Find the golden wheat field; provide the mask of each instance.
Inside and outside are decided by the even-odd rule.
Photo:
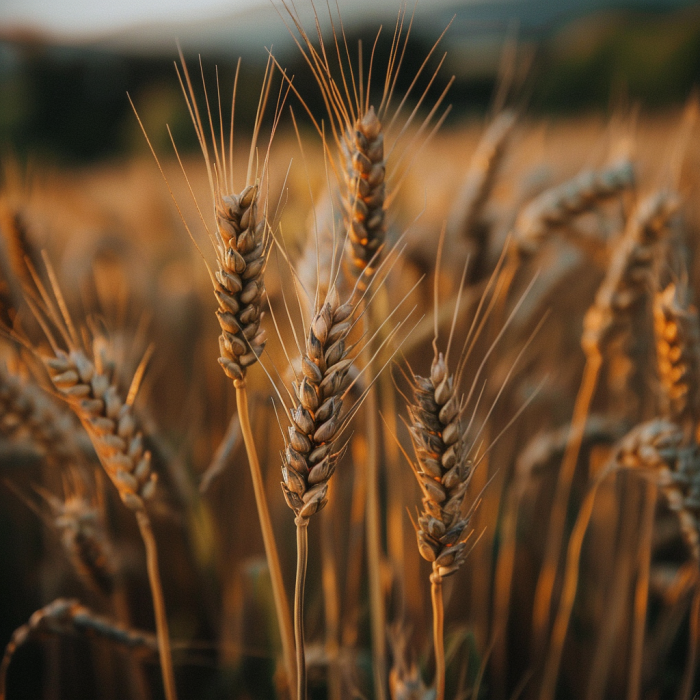
[[[386,66],[358,65],[339,34],[320,40],[288,10],[288,19],[326,111],[311,113],[286,69],[271,57],[261,85],[223,84],[182,58],[171,78],[182,90],[200,152],[169,147],[165,124],[145,123],[143,156],[73,167],[4,158],[0,195],[0,548],[2,552],[0,699],[206,700],[240,698],[421,700],[692,699],[700,689],[700,431],[700,321],[694,299],[699,277],[700,107],[696,101],[654,113],[621,104],[610,116],[532,117],[510,84],[484,119],[443,123],[450,94],[395,94],[410,17],[400,13]],[[231,118],[236,91],[260,95],[257,116],[248,124]]]

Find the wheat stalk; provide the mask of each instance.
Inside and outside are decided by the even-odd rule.
[[[93,332],[91,340],[86,328],[81,337],[72,321],[52,267],[45,255],[45,261],[53,293],[53,299],[32,267],[32,273],[39,297],[30,289],[26,288],[26,300],[49,341],[49,349],[36,349],[27,340],[22,340],[42,361],[57,393],[75,413],[89,437],[99,460],[123,502],[135,515],[146,551],[149,579],[155,612],[161,667],[166,696],[170,700],[176,700],[176,694],[167,620],[158,564],[157,546],[145,504],[155,495],[157,476],[151,465],[151,453],[145,449],[143,436],[133,407],[150,352],[146,353],[136,372],[126,397],[118,390],[116,364],[111,358],[109,343],[103,334]]]
[[[624,232],[617,244],[605,277],[596,294],[594,302],[584,316],[582,343],[586,361],[583,378],[576,399],[571,424],[571,434],[557,479],[544,558],[537,585],[533,614],[533,625],[538,648],[543,644],[543,639],[549,623],[550,609],[557,571],[557,562],[563,537],[570,492],[590,404],[596,389],[605,350],[613,339],[628,331],[633,312],[645,298],[654,267],[656,252],[668,233],[670,221],[678,206],[678,199],[668,192],[660,191],[642,200],[628,221]]]
[[[418,517],[417,534],[418,546],[421,556],[432,564],[431,583],[431,595],[433,606],[433,633],[436,662],[435,683],[437,700],[444,700],[445,686],[445,663],[443,621],[442,583],[444,578],[456,572],[466,559],[466,541],[470,517],[463,514],[463,505],[468,485],[473,471],[466,444],[461,419],[463,406],[456,391],[454,376],[449,373],[444,357],[436,348],[429,378],[413,374],[412,379],[413,401],[409,408],[410,431],[416,459],[411,465],[422,491],[422,511]]]
[[[341,417],[344,384],[352,358],[347,357],[351,349],[345,345],[352,326],[352,318],[356,308],[350,303],[341,304],[335,287],[331,287],[325,301],[314,316],[309,327],[301,363],[302,379],[294,382],[295,404],[289,413],[292,422],[283,458],[282,487],[287,503],[294,513],[297,532],[297,571],[295,593],[295,635],[297,659],[297,699],[306,699],[306,671],[304,651],[303,602],[308,551],[308,524],[310,518],[327,504],[328,483],[340,457],[337,440],[344,423]]]
[[[234,83],[228,144],[223,131],[223,119],[217,71],[217,85],[220,146],[217,140],[203,74],[202,81],[206,102],[210,140],[207,135],[184,57],[180,53],[182,71],[178,76],[205,162],[214,209],[215,227],[213,232],[209,231],[174,143],[176,153],[195,204],[213,245],[217,261],[217,269],[211,276],[218,307],[216,314],[221,328],[219,339],[219,363],[234,385],[240,426],[249,462],[267,562],[269,567],[286,671],[290,687],[294,686],[294,643],[291,619],[274,533],[264,490],[264,482],[250,424],[246,376],[247,368],[257,361],[265,347],[266,331],[260,327],[264,294],[264,273],[272,240],[271,229],[265,211],[258,212],[261,184],[264,180],[269,156],[269,147],[259,179],[253,177],[258,137],[271,87],[273,59],[268,60],[259,99],[244,188],[236,193],[234,188],[233,145],[234,118],[239,62]],[[284,99],[281,92],[270,139],[271,143],[276,129]],[[148,140],[151,150],[160,167],[155,151]]]
[[[394,125],[419,77],[442,37],[435,43],[393,114],[389,112],[397,77],[403,60],[411,25],[403,36],[406,7],[400,8],[391,44],[389,62],[382,82],[381,99],[376,107],[371,102],[370,92],[374,48],[365,82],[361,64],[358,71],[352,66],[341,20],[342,41],[337,32],[331,15],[334,43],[338,58],[340,75],[336,78],[330,64],[318,21],[316,25],[320,48],[315,48],[300,20],[294,3],[282,1],[291,23],[288,28],[320,88],[329,117],[330,131],[316,119],[292,83],[289,87],[301,100],[323,142],[330,169],[341,193],[346,242],[346,267],[361,289],[369,284],[380,265],[386,232],[386,211],[390,198],[396,196],[411,165],[423,148],[416,144],[438,110],[452,82],[450,81],[415,135],[411,137],[392,166],[394,180],[390,186],[387,177],[386,161],[410,126],[419,107],[412,111],[393,142],[385,151],[384,134]],[[371,409],[378,404],[373,389],[368,397],[368,426],[370,442],[367,465],[366,531],[370,587],[374,684],[378,700],[385,698],[386,674],[385,606],[380,573],[383,566],[378,464],[377,426],[369,423],[377,420]],[[435,73],[418,101],[420,106],[434,78]],[[447,114],[449,107],[438,121],[432,133],[439,127]],[[336,144],[336,154],[328,145],[327,138]],[[398,166],[408,156],[408,164],[402,169]],[[341,52],[343,46],[348,60],[343,60]]]
[[[692,557],[696,563],[700,552],[697,512],[690,509],[697,506],[690,500],[690,507],[686,506],[686,486],[693,476],[696,482],[699,471],[698,448],[694,445],[687,445],[683,428],[665,419],[655,419],[636,426],[618,443],[608,464],[597,476],[585,497],[569,542],[563,590],[553,628],[549,654],[546,662],[540,700],[550,700],[554,695],[555,684],[560,665],[562,652],[576,593],[579,562],[583,540],[592,512],[595,495],[599,486],[606,477],[620,469],[632,469],[645,472],[655,481],[671,509],[677,513],[681,530]]]

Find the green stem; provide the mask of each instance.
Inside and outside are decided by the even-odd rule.
[[[295,684],[294,637],[289,604],[285,591],[281,568],[273,528],[265,494],[264,483],[250,423],[246,385],[245,380],[236,380],[234,384],[236,391],[237,406],[240,426],[248,458],[253,483],[258,515],[262,532],[264,546],[271,579],[273,594],[289,687],[293,688]]]
[[[160,661],[166,700],[177,700],[177,697],[169,638],[168,624],[159,570],[157,548],[149,517],[145,510],[137,510],[136,515],[139,528],[146,550],[147,568],[154,609]]]

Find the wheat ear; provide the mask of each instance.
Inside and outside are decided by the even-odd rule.
[[[694,442],[689,444],[681,426],[674,422],[663,419],[655,419],[634,428],[620,443],[615,454],[615,459],[620,467],[648,472],[657,485],[669,508],[678,518],[681,533],[691,556],[696,561],[700,562],[700,510],[695,491],[700,477],[700,455]]]
[[[521,256],[529,256],[538,251],[550,232],[563,229],[571,224],[575,218],[590,211],[603,202],[617,196],[635,185],[634,168],[630,161],[623,159],[599,170],[586,170],[569,180],[542,193],[528,204],[518,215],[514,229],[514,241]]]
[[[6,647],[0,666],[0,700],[6,700],[6,683],[8,668],[17,649],[33,637],[46,634],[63,635],[88,635],[103,638],[135,652],[148,655],[158,651],[158,643],[154,636],[146,632],[125,628],[104,617],[96,615],[76,600],[60,598],[34,613],[27,623],[15,630],[10,641]]]
[[[50,462],[62,467],[73,464],[81,458],[76,443],[76,428],[71,413],[52,400],[34,383],[19,374],[10,371],[4,363],[0,362],[0,434],[14,440],[25,433]]]
[[[700,327],[698,321],[697,309],[689,302],[689,290],[684,283],[672,283],[654,297],[654,325],[656,344],[658,369],[662,390],[663,409],[666,415],[673,421],[685,427],[689,437],[696,422],[700,400],[700,393],[698,385],[700,366]]]
[[[263,273],[267,258],[269,241],[264,217],[258,220],[258,186],[252,185],[247,187],[238,195],[223,196],[216,206],[216,217],[218,234],[215,249],[219,269],[215,273],[216,280],[215,293],[219,307],[216,313],[221,329],[219,340],[220,357],[219,362],[229,378],[236,382],[245,382],[246,368],[256,362],[264,349],[266,336],[264,329],[260,329],[262,299],[264,292]]]
[[[209,232],[216,256],[218,269],[211,275],[218,306],[216,313],[221,329],[219,339],[220,363],[225,373],[234,383],[239,421],[249,463],[267,562],[269,568],[286,672],[290,687],[294,686],[294,644],[292,623],[271,520],[264,490],[264,483],[250,423],[246,376],[247,368],[256,362],[264,349],[267,333],[260,327],[264,294],[264,274],[271,242],[270,227],[264,212],[258,212],[261,182],[265,181],[269,150],[265,156],[260,180],[253,177],[257,142],[271,86],[273,59],[268,60],[259,99],[244,188],[239,193],[234,192],[233,142],[235,106],[238,72],[234,83],[229,138],[224,136],[218,77],[217,84],[220,146],[213,126],[212,111],[202,74],[209,128],[208,138],[185,60],[180,54],[182,73],[178,72],[182,89],[206,165],[210,191],[214,205],[215,229]],[[270,138],[274,136],[284,99],[281,95]],[[192,194],[204,226],[208,228],[196,199]]]
[[[342,409],[344,384],[352,359],[348,357],[347,337],[351,329],[355,307],[349,303],[341,304],[335,287],[331,287],[326,299],[314,316],[309,327],[301,363],[302,379],[294,382],[295,404],[289,413],[292,422],[283,457],[282,486],[287,503],[294,513],[297,532],[297,571],[295,591],[295,632],[297,663],[297,699],[306,699],[306,678],[303,611],[305,578],[308,554],[308,525],[310,517],[323,508],[327,502],[328,483],[341,456],[337,441],[344,424],[340,414]]]
[[[556,683],[576,592],[581,551],[586,530],[592,514],[596,492],[603,480],[619,469],[644,470],[657,482],[671,509],[677,512],[681,529],[696,561],[698,546],[698,519],[688,517],[689,513],[683,506],[682,490],[677,484],[687,483],[688,475],[697,473],[698,467],[697,446],[687,446],[682,428],[666,420],[655,419],[634,427],[617,445],[611,459],[594,480],[583,502],[573,529],[567,552],[567,564],[558,608],[552,632],[549,653],[546,660],[540,696],[540,700],[551,700],[554,696]]]
[[[65,493],[63,499],[43,489],[37,489],[49,508],[50,515],[47,519],[53,530],[59,535],[62,546],[78,576],[90,590],[97,591],[106,597],[113,595],[115,584],[114,555],[112,551],[106,529],[102,504],[97,499],[89,497],[79,476],[75,475],[64,488]]]
[[[345,217],[348,232],[347,259],[355,277],[363,273],[365,280],[369,281],[378,263],[378,253],[384,243],[386,232],[385,213],[384,209],[386,194],[385,178],[386,174],[386,166],[384,158],[384,136],[382,130],[382,123],[372,106],[354,123],[352,132],[346,135],[347,154],[345,204],[346,208]]]
[[[85,429],[105,471],[117,490],[122,501],[135,515],[146,551],[147,566],[155,614],[162,674],[167,700],[177,700],[169,639],[168,624],[158,564],[157,547],[145,503],[155,494],[157,476],[151,466],[151,453],[144,448],[143,436],[133,406],[145,368],[143,360],[136,372],[127,396],[123,396],[118,387],[115,363],[111,360],[108,340],[103,335],[94,335],[89,350],[86,345],[90,337],[86,329],[81,337],[72,321],[52,267],[45,258],[53,295],[53,299],[37,274],[32,270],[39,297],[30,289],[26,289],[26,299],[50,344],[50,352],[34,350],[43,363],[57,393],[73,411]],[[53,328],[57,331],[65,350],[56,339]]]
[[[499,281],[500,292],[495,315],[496,320],[501,320],[509,292],[521,263],[536,255],[553,232],[569,229],[577,217],[593,210],[601,203],[633,187],[635,182],[633,166],[628,160],[622,160],[600,170],[588,170],[580,173],[572,179],[547,190],[534,199],[519,212],[513,228],[511,245],[508,251],[508,257]],[[579,242],[573,236],[573,243]]]
[[[645,297],[655,261],[655,252],[668,233],[671,216],[675,213],[678,203],[675,195],[662,191],[652,195],[641,202],[631,217],[616,247],[605,277],[598,290],[594,302],[585,314],[583,326],[582,345],[586,359],[583,377],[576,399],[571,424],[571,434],[557,479],[544,558],[536,589],[533,616],[533,626],[537,645],[540,649],[549,623],[552,594],[556,580],[558,556],[563,538],[570,492],[590,405],[596,390],[605,349],[612,340],[628,330],[633,311]]]
[[[468,456],[461,419],[463,406],[456,392],[454,376],[449,372],[443,355],[436,350],[429,378],[413,375],[413,402],[409,409],[410,429],[416,460],[411,463],[422,492],[422,510],[418,518],[417,534],[418,546],[421,556],[432,564],[431,584],[434,642],[436,662],[436,700],[444,700],[445,686],[445,665],[443,619],[442,582],[444,578],[456,572],[466,559],[466,539],[470,517],[463,515],[463,504],[472,472],[472,463]]]
[[[509,141],[517,120],[516,114],[510,110],[505,110],[494,117],[482,136],[472,157],[466,177],[452,207],[447,228],[450,234],[470,237],[474,235],[482,218],[485,207],[493,190],[500,169],[508,149]]]

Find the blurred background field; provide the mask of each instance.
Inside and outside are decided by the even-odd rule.
[[[254,77],[261,75],[266,57],[265,47],[272,48],[282,65],[304,82],[303,62],[271,2],[238,10],[219,6],[190,8],[187,20],[170,19],[166,3],[154,5],[150,21],[136,22],[127,5],[119,12],[96,3],[64,10],[69,20],[61,20],[61,3],[53,3],[49,11],[31,13],[32,4],[9,1],[0,12],[0,143],[20,157],[40,157],[68,164],[144,153],[144,144],[124,95],[129,90],[149,125],[159,126],[169,121],[183,148],[196,146],[172,67],[178,40],[189,58],[201,54],[206,65],[219,64],[224,83],[232,75],[237,57],[242,56],[243,84],[255,84]],[[515,35],[524,55],[519,64],[532,61],[531,79],[527,89],[527,110],[529,115],[569,115],[589,111],[606,114],[622,98],[655,112],[684,102],[700,71],[700,10],[695,2],[645,0],[615,3],[591,0],[496,2],[434,0],[416,5],[416,19],[402,80],[408,80],[435,39],[455,16],[443,43],[448,58],[435,86],[437,91],[453,75],[457,78],[448,98],[454,107],[448,122],[448,129],[481,117],[491,101],[505,41]],[[395,20],[395,5],[385,1],[341,5],[351,45],[360,37],[370,43],[380,23],[384,26],[384,51]],[[255,90],[241,93],[241,114],[244,124],[255,104]],[[140,3],[138,17],[146,12],[147,3]]]

